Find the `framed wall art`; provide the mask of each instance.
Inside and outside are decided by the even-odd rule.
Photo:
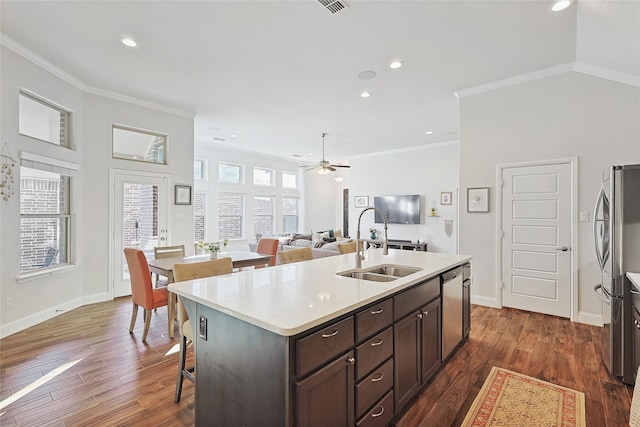
[[[452,192],[441,192],[441,197],[440,204],[443,205],[452,205]]]
[[[489,212],[489,187],[480,187],[478,188],[467,188],[467,212]]]
[[[355,196],[354,199],[354,206],[357,208],[361,208],[368,207],[369,203],[369,197],[367,196]]]
[[[175,185],[174,204],[177,205],[191,205],[192,201],[191,202],[191,197],[192,187],[188,185]]]

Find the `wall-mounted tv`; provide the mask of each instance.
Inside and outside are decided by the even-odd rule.
[[[396,195],[392,196],[378,196],[374,197],[374,206],[384,212],[387,217],[387,222],[397,224],[420,224],[420,195]],[[375,210],[375,223],[383,223],[382,216]]]

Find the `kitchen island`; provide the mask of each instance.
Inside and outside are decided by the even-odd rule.
[[[171,284],[169,290],[179,295],[185,304],[195,329],[196,347],[196,425],[292,426],[318,424],[337,425],[385,425],[422,387],[441,363],[441,274],[469,263],[470,257],[461,255],[392,250],[385,257],[380,250],[369,250],[362,264],[362,271],[381,265],[419,267],[420,271],[385,282],[357,279],[336,274],[353,270],[355,253]]]

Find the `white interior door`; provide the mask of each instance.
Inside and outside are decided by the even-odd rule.
[[[504,306],[571,318],[572,279],[571,270],[572,212],[571,206],[572,196],[572,168],[570,163],[509,167],[502,169],[502,267],[502,302]]]
[[[148,258],[153,258],[153,247],[166,245],[169,237],[167,228],[168,204],[170,197],[168,193],[168,176],[164,175],[138,174],[134,172],[112,172],[112,206],[111,225],[112,235],[111,256],[112,296],[117,297],[131,294],[128,269],[123,249],[127,247],[134,247],[142,250],[146,253]]]

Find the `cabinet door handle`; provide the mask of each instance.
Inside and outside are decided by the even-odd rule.
[[[424,316],[426,316],[430,313],[428,311],[423,311]]]
[[[375,315],[383,313],[383,308],[380,308],[376,310],[370,312],[371,315]]]
[[[640,322],[638,320],[634,320],[634,323],[637,329],[640,329]]]
[[[372,377],[371,381],[373,382],[377,382],[381,381],[384,377],[384,374],[380,372],[375,374],[377,376]]]
[[[422,319],[423,317],[423,313],[421,312],[416,315],[416,316],[418,319]]]
[[[329,338],[334,336],[338,334],[338,329],[334,329],[334,331],[330,333],[324,334],[322,334],[322,338]]]
[[[372,418],[375,418],[381,416],[384,412],[384,407],[382,406],[379,407],[379,412],[372,413]]]
[[[350,357],[345,360],[350,364],[355,364],[355,360],[356,361],[354,357]]]
[[[381,345],[384,342],[383,339],[380,338],[370,344],[373,347]]]

